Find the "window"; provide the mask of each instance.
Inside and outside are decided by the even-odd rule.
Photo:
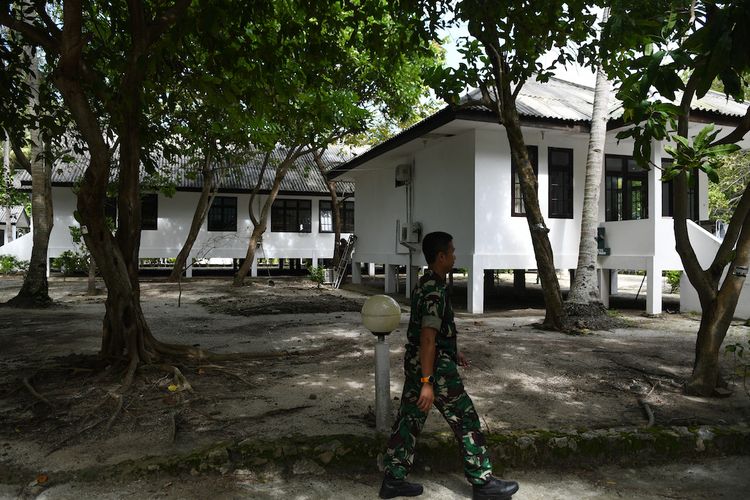
[[[512,216],[525,216],[525,209],[521,189],[520,181],[517,174],[515,161],[511,160],[511,167],[512,191]],[[527,146],[527,153],[535,175],[536,177],[538,174],[538,148],[535,146]]]
[[[271,221],[271,232],[292,232],[307,233],[311,232],[311,200],[278,199],[272,204]]]
[[[674,213],[674,181],[671,180],[662,184],[662,216],[667,217],[672,217]],[[688,218],[695,221],[698,221],[698,200],[696,187],[697,183],[697,176],[693,174],[690,178],[690,183],[688,189]],[[664,170],[668,169],[674,161],[671,159],[662,159],[661,164]]]
[[[549,218],[573,218],[573,149],[549,148],[548,153],[549,177]]]
[[[158,196],[156,193],[142,194],[141,201],[141,230],[157,230],[158,210]]]
[[[613,155],[606,155],[605,160],[605,220],[610,221],[648,219],[648,186],[647,171],[639,167],[632,157]]]
[[[331,208],[331,201],[321,200],[319,206],[319,212],[320,232],[323,233],[334,232],[333,215]],[[345,201],[341,207],[342,227],[342,233],[354,233],[354,201]]]
[[[237,231],[237,201],[236,197],[231,197],[215,196],[208,213],[208,231]]]

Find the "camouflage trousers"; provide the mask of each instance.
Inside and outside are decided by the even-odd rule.
[[[488,481],[492,472],[492,468],[477,414],[473,404],[465,390],[455,362],[447,353],[438,353],[435,365],[434,405],[449,424],[459,443],[463,457],[465,476],[471,484],[483,484]],[[417,350],[408,345],[404,361],[405,381],[398,415],[394,423],[383,462],[387,474],[396,479],[404,479],[412,467],[416,442],[425,422],[427,415],[419,410],[416,403],[419,397],[422,385],[420,381],[421,367]]]

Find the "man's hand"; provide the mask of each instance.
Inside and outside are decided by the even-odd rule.
[[[419,398],[417,401],[417,406],[422,413],[427,413],[431,407],[434,401],[434,392],[432,384],[424,383],[421,390]]]
[[[469,359],[462,353],[464,352],[459,352],[457,357],[458,363],[458,365],[464,368],[468,368],[469,367],[471,363]]]

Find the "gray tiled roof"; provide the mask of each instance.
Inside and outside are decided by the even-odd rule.
[[[281,183],[281,192],[317,193],[328,194],[325,182],[316,165],[311,152],[298,158],[288,171]],[[260,173],[265,154],[259,153],[240,165],[217,166],[218,177],[220,181],[220,190],[227,192],[241,192],[253,190]],[[203,187],[198,163],[186,157],[170,160],[162,158],[157,160],[159,174],[173,180],[176,184],[178,190],[199,190]],[[52,184],[74,184],[82,177],[88,161],[86,157],[81,156],[68,163],[58,161],[52,170]],[[327,171],[353,157],[354,153],[349,148],[331,147],[322,156]],[[271,190],[276,169],[267,168],[260,188],[261,192]],[[284,157],[285,149],[278,148],[272,152],[271,162],[280,163]],[[354,184],[349,182],[337,182],[337,190],[345,192],[354,192]],[[17,174],[20,181],[25,184],[29,183],[30,177],[25,171]],[[117,170],[113,168],[111,179],[116,180]],[[142,168],[141,179],[147,176]]]
[[[521,116],[572,121],[590,121],[593,107],[594,88],[554,78],[551,78],[548,82],[544,83],[531,79],[525,83],[517,99],[517,108]],[[692,102],[692,109],[720,114],[733,117],[740,117],[745,115],[747,108],[747,103],[740,103],[727,99],[725,95],[718,92],[710,91],[703,97]],[[622,114],[622,108],[619,101],[613,100],[609,107],[609,119],[619,118]],[[461,101],[476,100],[481,96],[479,90],[472,90]],[[676,103],[681,99],[682,93],[678,92],[676,98]],[[664,102],[669,100],[661,98]]]
[[[11,207],[11,223],[15,224],[18,222],[19,216],[22,216],[22,223],[28,224],[28,216],[25,214],[23,206],[18,205]],[[0,207],[0,225],[6,225],[6,215],[7,211],[6,207]]]

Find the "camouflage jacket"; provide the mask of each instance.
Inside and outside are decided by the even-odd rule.
[[[420,279],[411,296],[411,314],[407,334],[408,341],[413,350],[420,345],[421,327],[435,328],[438,332],[436,339],[437,351],[447,353],[455,362],[457,354],[456,338],[457,332],[448,289],[445,280],[432,271],[428,269]]]

